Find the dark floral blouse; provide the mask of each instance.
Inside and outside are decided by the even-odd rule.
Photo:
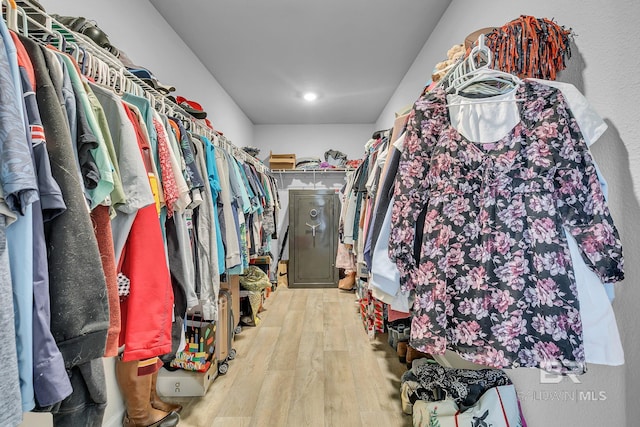
[[[575,237],[585,261],[605,283],[623,280],[623,260],[621,243],[599,184],[592,159],[575,120],[558,89],[526,80],[517,90],[521,120],[503,139],[491,144],[479,144],[467,140],[451,126],[444,92],[440,90],[424,96],[417,101],[409,119],[407,136],[395,184],[390,255],[396,262],[400,272],[402,290],[409,290],[414,298],[410,345],[419,350],[433,354],[442,354],[449,348],[471,362],[496,367],[537,367],[556,373],[582,373],[585,369],[581,322],[575,281],[564,229]]]

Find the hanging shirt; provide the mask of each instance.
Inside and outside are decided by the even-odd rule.
[[[22,42],[32,61],[36,77],[36,96],[45,132],[53,176],[62,191],[67,210],[45,224],[45,232],[49,262],[49,271],[51,307],[51,330],[68,369],[103,356],[109,321],[109,312],[105,280],[98,247],[84,196],[80,179],[76,173],[69,173],[76,167],[70,141],[70,136],[55,86],[48,73],[55,58],[51,58],[40,45],[31,40],[21,37]]]
[[[220,179],[220,202],[222,214],[220,217],[221,221],[221,229],[224,229],[223,234],[223,241],[225,245],[225,263],[227,268],[231,268],[241,263],[240,243],[236,223],[237,219],[234,216],[232,201],[231,185],[229,175],[229,166],[224,152],[220,149],[215,150],[217,168]]]
[[[610,365],[620,365],[624,363],[624,354],[615,316],[608,297],[613,298],[613,285],[608,284],[604,287],[597,275],[591,270],[582,257],[579,247],[565,226],[565,233],[570,252],[573,269],[576,278],[577,292],[583,329],[584,349],[586,362]],[[459,124],[465,127],[467,133],[485,141],[497,140],[509,130],[508,126],[513,124],[504,118],[512,116],[515,110],[517,118],[518,109],[515,102],[502,102],[500,103],[472,104],[464,105],[465,112],[456,111],[460,106],[449,109],[449,113],[455,127]],[[571,84],[534,79],[534,81],[560,89],[587,145],[592,145],[607,128],[606,124],[588,103],[582,94]],[[594,162],[597,174],[605,199],[607,195],[606,182]],[[449,102],[456,104],[465,101],[458,96],[448,96]],[[513,100],[515,94],[509,93],[501,97],[502,101]],[[483,128],[473,126],[477,122],[485,124]],[[483,120],[471,120],[482,116]]]
[[[92,89],[99,101],[105,114],[114,146],[114,150],[117,160],[124,192],[126,199],[125,203],[116,206],[116,215],[111,222],[116,264],[120,262],[121,254],[137,212],[141,208],[155,203],[148,181],[147,175],[137,143],[135,127],[129,118],[125,107],[120,98],[108,89],[93,84]]]
[[[52,334],[50,323],[49,269],[44,228],[44,223],[53,219],[64,212],[66,208],[61,190],[52,175],[49,155],[46,146],[46,140],[34,91],[29,76],[33,74],[33,66],[19,38],[12,33],[16,48],[23,54],[18,54],[22,81],[23,95],[29,127],[28,133],[32,147],[33,160],[36,170],[40,199],[33,204],[33,344],[33,372],[35,397],[40,406],[49,406],[61,401],[72,393],[71,384],[65,368],[64,361]]]
[[[170,352],[172,344],[171,331],[174,298],[159,218],[156,199],[156,205],[146,206],[137,211],[122,252],[121,272],[130,279],[131,294],[121,301],[121,310],[123,317],[120,344],[125,346],[122,357],[123,361],[148,359]],[[145,185],[151,187],[159,182],[152,177],[155,175],[153,158],[148,139],[145,135],[144,124],[134,106],[125,105],[125,110],[135,130],[138,151],[137,156],[141,158],[149,179]],[[152,334],[148,333],[148,324],[153,324],[156,332]]]
[[[2,229],[0,254],[2,282],[0,291],[3,307],[15,308],[15,314],[3,309],[4,314],[2,328],[15,333],[7,337],[3,332],[3,337],[8,341],[7,348],[13,354],[1,353],[8,360],[7,384],[0,387],[0,391],[8,393],[0,397],[1,405],[8,412],[0,412],[1,416],[14,424],[22,418],[21,412],[33,409],[35,405],[33,383],[32,315],[33,303],[32,232],[33,226],[32,205],[38,199],[37,182],[26,133],[20,77],[17,60],[16,48],[3,20],[0,20],[0,127],[2,131],[0,142],[0,182],[5,200],[10,209],[17,214],[17,220],[5,230],[4,216],[0,225]]]
[[[103,203],[111,205],[110,195],[114,189],[115,178],[113,174],[114,168],[102,133],[95,117],[93,109],[85,88],[76,65],[69,56],[57,52],[58,59],[63,61],[67,69],[78,104],[78,111],[82,113],[82,120],[87,122],[87,128],[83,133],[82,137],[96,142],[96,146],[90,150],[99,171],[99,180],[96,187],[89,189],[89,194],[91,198],[91,208]]]
[[[432,354],[442,354],[449,347],[468,361],[496,367],[518,366],[537,367],[553,372],[584,372],[584,353],[575,284],[564,227],[576,238],[584,259],[603,281],[623,280],[621,244],[599,185],[593,162],[576,123],[570,119],[565,101],[558,90],[532,82],[527,82],[517,88],[521,120],[506,136],[489,145],[476,144],[463,137],[450,123],[444,93],[440,90],[417,101],[399,171],[395,195],[392,240],[404,290],[416,289],[410,345]],[[404,233],[413,227],[415,215],[423,209],[427,209],[419,259],[413,259],[412,242]]]
[[[221,189],[220,182],[216,162],[216,151],[217,149],[211,141],[205,137],[200,137],[204,144],[206,155],[207,176],[211,192],[213,211],[213,218],[216,234],[217,258],[218,266],[218,270],[221,275],[225,270],[225,251],[222,236],[219,214],[218,215],[219,196]]]
[[[138,144],[142,153],[142,158],[145,168],[147,177],[154,199],[158,215],[160,216],[161,210],[164,206],[164,201],[159,174],[154,161],[154,148],[157,152],[157,139],[156,142],[156,147],[151,146],[148,130],[145,126],[145,122],[141,112],[135,105],[125,103],[127,114],[134,127]]]
[[[179,193],[172,167],[168,138],[165,130],[161,122],[154,118],[153,123],[157,136],[158,155],[160,166],[161,179],[165,197],[165,201],[169,219],[173,216],[175,204],[179,198]]]
[[[153,107],[147,99],[130,93],[125,93],[123,96],[123,100],[127,103],[134,106],[139,110],[141,126],[144,130],[146,142],[150,147],[154,167],[153,169],[158,176],[157,171],[160,170],[160,163],[157,145],[158,142],[157,135],[153,122]],[[161,184],[161,177],[158,175],[159,184]]]
[[[218,320],[218,295],[220,284],[220,273],[218,269],[218,263],[216,230],[213,218],[216,213],[214,207],[209,186],[203,186],[203,201],[194,213],[198,246],[197,252],[198,274],[197,280],[203,317],[208,320]],[[197,167],[203,177],[207,172],[207,166],[204,142],[197,138],[193,138],[193,150]]]
[[[112,174],[114,182],[114,187],[110,195],[110,210],[111,216],[115,215],[114,209],[126,202],[126,196],[124,191],[119,168],[118,161],[113,143],[113,139],[111,135],[109,125],[103,109],[92,88],[94,86],[83,78],[83,84],[93,112],[97,126],[99,127],[100,134],[108,154],[112,169]]]
[[[189,188],[184,176],[185,165],[181,153],[179,146],[175,138],[175,135],[170,127],[168,118],[165,116],[160,116],[165,129],[169,144],[168,147],[171,164],[178,193],[178,197],[174,204],[174,210],[179,213],[183,213],[184,211],[191,202],[191,200]]]

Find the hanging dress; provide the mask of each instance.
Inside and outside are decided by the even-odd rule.
[[[605,282],[617,282],[624,278],[621,242],[605,201],[589,151],[560,91],[548,86],[528,81],[516,87],[520,120],[503,138],[490,144],[478,144],[464,138],[450,123],[444,92],[439,90],[418,100],[408,126],[408,134],[396,181],[390,252],[399,268],[403,288],[415,292],[410,345],[419,350],[433,354],[443,354],[447,348],[453,350],[470,362],[496,367],[538,367],[556,373],[585,372],[585,361],[574,273],[563,226],[574,236],[588,266]],[[420,213],[424,216],[424,225],[416,226]]]

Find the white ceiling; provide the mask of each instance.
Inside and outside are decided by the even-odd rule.
[[[198,57],[254,124],[273,124],[374,123],[448,6],[451,0],[194,0],[188,1],[163,0],[149,0]],[[320,97],[313,105],[301,100],[301,93],[310,90],[317,91]]]

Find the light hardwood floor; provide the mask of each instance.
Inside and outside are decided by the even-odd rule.
[[[388,343],[386,334],[369,341],[360,319],[354,295],[337,289],[291,289],[280,287],[265,301],[265,311],[260,314],[262,320],[256,328],[246,327],[235,339],[236,359],[230,362],[227,375],[217,377],[205,397],[176,400],[185,406],[181,414],[180,427],[311,426],[346,427],[358,426],[377,427],[396,427],[411,426],[411,417],[402,413],[399,393],[400,377],[405,369]]]

